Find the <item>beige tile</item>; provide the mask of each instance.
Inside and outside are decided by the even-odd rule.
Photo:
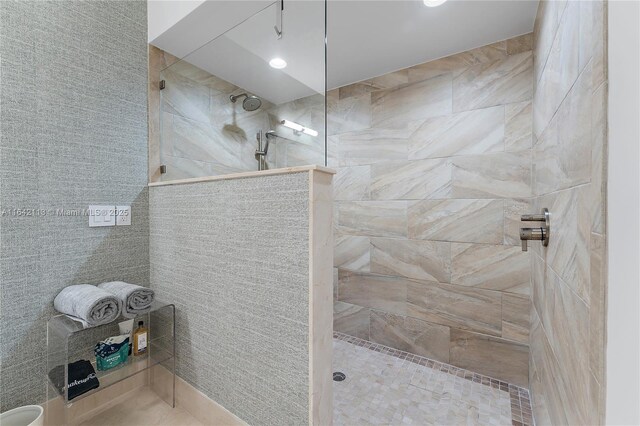
[[[506,293],[502,293],[502,337],[506,339],[515,341],[524,344],[529,344],[530,317],[530,312],[531,302],[529,296],[522,296]]]
[[[424,119],[447,114],[451,112],[452,92],[451,75],[445,74],[430,79],[396,88],[378,91],[371,93],[372,125],[376,127],[389,126],[393,127],[407,123],[408,121]]]
[[[606,241],[603,235],[592,233],[591,238],[590,273],[590,295],[589,318],[589,364],[591,371],[594,376],[600,383],[604,383],[605,373],[604,359],[606,346],[604,337],[606,324],[605,308],[606,286],[606,269],[604,265],[606,261]]]
[[[457,198],[523,198],[531,196],[531,154],[529,150],[510,153],[498,153],[455,157],[451,158],[452,166],[452,197]]]
[[[334,200],[368,200],[370,197],[370,187],[371,175],[370,166],[354,166],[350,167],[341,167],[336,169],[336,174],[334,177]]]
[[[343,302],[338,301],[334,302],[333,317],[333,330],[363,339],[369,340],[369,326],[370,310],[371,309]]]
[[[406,313],[407,280],[403,278],[391,277],[361,273],[357,273],[339,270],[339,279],[338,300],[356,305],[377,309],[402,315]]]
[[[452,257],[452,270],[451,283],[457,285],[503,291],[511,293],[529,294],[530,267],[528,253],[522,252],[520,247],[512,246],[477,244],[452,243],[451,253]]]
[[[593,93],[592,102],[592,138],[591,161],[591,179],[590,183],[591,223],[592,231],[601,234],[605,233],[605,227],[606,207],[605,196],[607,188],[607,181],[606,176],[607,170],[606,157],[605,153],[607,144],[607,94],[608,96],[607,84],[603,84]]]
[[[399,129],[369,129],[341,134],[337,143],[338,159],[339,166],[355,166],[386,162],[390,160],[407,160],[407,139],[409,135],[409,130],[406,126]]]
[[[592,4],[592,24],[591,24],[593,48],[592,57],[593,83],[593,87],[597,88],[603,83],[607,81],[607,18],[607,2],[603,0],[595,0]]]
[[[547,207],[551,215],[551,230],[549,242],[549,246],[543,249],[543,258],[566,284],[579,296],[588,303],[589,297],[589,251],[591,222],[588,202],[589,188],[585,185],[543,196],[536,200],[537,208]]]
[[[389,161],[373,165],[371,169],[371,198],[380,200],[407,199],[421,199],[430,198],[434,199],[447,198],[450,192],[451,172],[451,167],[448,159],[426,159],[428,160],[405,161]]]
[[[591,121],[591,67],[587,66],[559,108],[557,113],[535,146],[533,152],[533,160],[535,165],[534,178],[534,192],[539,195],[575,186],[589,181],[591,174],[591,156],[592,144]]]
[[[510,55],[518,54],[524,52],[531,51],[533,48],[533,33],[529,33],[523,35],[506,40],[506,46],[507,54]]]
[[[531,99],[532,93],[532,52],[525,52],[491,62],[474,65],[453,80],[453,111],[456,112],[524,101]]]
[[[521,221],[521,216],[526,214],[539,213],[533,211],[533,203],[531,199],[504,199],[504,245],[521,245],[519,233],[520,228],[532,225]]]
[[[533,130],[536,137],[539,138],[575,81],[578,76],[579,69],[579,45],[578,41],[579,29],[579,1],[569,1],[565,12],[562,16],[562,20],[558,29],[558,33],[554,41],[534,94]]]
[[[456,328],[476,331],[500,337],[502,330],[501,307],[501,293],[493,291],[476,289],[427,281],[410,281],[407,288],[407,315],[419,319]]]
[[[350,235],[337,235],[335,239],[334,258],[334,267],[347,270],[368,272],[370,269],[370,238],[366,237]]]
[[[405,69],[393,72],[352,84],[339,88],[339,95],[340,99],[343,99],[354,96],[358,96],[375,91],[380,90],[394,88],[408,83],[408,69]]]
[[[528,359],[529,351],[527,346],[519,344],[495,337],[455,329],[451,329],[450,354],[450,363],[459,367],[467,369],[521,386],[528,387]]]
[[[534,38],[533,42],[535,61],[534,78],[534,83],[540,80],[545,65],[548,59],[552,45],[556,36],[556,32],[565,8],[567,4],[567,0],[545,0],[540,2],[537,15],[534,24]]]
[[[338,231],[345,234],[355,235],[370,236],[407,237],[407,229],[406,201],[362,201],[356,202],[342,201],[338,203]]]
[[[409,203],[407,212],[408,222],[408,232],[409,238],[434,240],[466,242],[489,243],[500,244],[503,239],[503,200],[423,200]]]
[[[332,96],[327,98],[327,129],[328,135],[333,135],[345,132],[365,129],[369,127],[371,123],[371,103],[369,94],[364,94],[359,96],[354,96],[342,99],[337,99]]]
[[[556,298],[552,323],[554,334],[551,344],[554,352],[562,369],[562,379],[567,393],[572,401],[571,405],[565,406],[570,424],[589,424],[588,415],[590,402],[589,393],[589,315],[587,305],[581,300],[561,281],[561,285],[557,286],[555,293]]]
[[[449,339],[449,328],[441,325],[433,324],[413,318],[372,310],[371,315],[371,341],[429,358],[448,363],[449,357],[448,343]]]
[[[451,272],[450,243],[430,241],[407,240],[384,238],[371,238],[371,272],[388,275],[394,275],[417,279],[433,280],[443,282],[449,282]]]
[[[409,82],[415,82],[420,81],[440,75],[450,73],[455,77],[459,75],[471,66],[482,63],[491,62],[496,60],[505,58],[507,56],[506,47],[506,42],[502,41],[474,49],[411,67],[408,70]]]
[[[521,103],[509,104],[505,106],[505,151],[519,151],[532,148],[532,106],[531,101],[519,102]]]
[[[489,152],[503,151],[505,138],[505,110],[503,106],[470,111],[428,119],[409,137],[409,150],[408,154],[410,160],[468,154],[478,154]]]

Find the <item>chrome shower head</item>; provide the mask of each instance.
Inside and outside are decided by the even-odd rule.
[[[238,98],[243,97],[245,98],[242,104],[243,109],[247,111],[254,111],[261,107],[262,103],[261,99],[258,97],[253,95],[249,95],[244,93],[237,95],[230,95],[229,99],[234,103],[235,103]]]

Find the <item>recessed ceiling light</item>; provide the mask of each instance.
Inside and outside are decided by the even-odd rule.
[[[270,60],[269,63],[270,66],[276,69],[282,69],[286,67],[287,66],[287,62],[281,58],[277,57]]]
[[[432,7],[436,7],[441,5],[447,1],[448,0],[423,0],[425,6]]]

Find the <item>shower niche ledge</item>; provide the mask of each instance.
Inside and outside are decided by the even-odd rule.
[[[112,336],[120,335],[118,324],[123,318],[108,324],[85,329],[82,324],[64,315],[53,316],[47,323],[47,366],[46,371],[47,393],[47,424],[72,424],[79,423],[120,401],[125,394],[143,386],[148,386],[171,407],[175,407],[175,305],[155,301],[149,312],[134,319],[134,324],[143,320],[148,331],[148,345],[146,354],[135,356],[131,353],[125,362],[115,367],[105,370],[98,370],[94,350],[96,343]],[[85,359],[90,362],[99,386],[75,396],[69,396],[69,386],[62,386],[74,381],[69,380],[69,364]]]

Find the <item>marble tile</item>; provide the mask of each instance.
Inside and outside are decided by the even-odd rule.
[[[392,160],[407,160],[409,130],[407,127],[398,129],[371,129],[341,134],[337,143],[338,159],[339,166],[350,166],[365,165],[384,162]]]
[[[147,425],[155,425],[178,424],[186,426],[200,426],[204,424],[182,408],[172,408],[151,391],[147,387],[130,396],[127,400],[103,412],[96,416],[81,423],[84,426],[106,426],[116,424]]]
[[[506,49],[508,55],[513,55],[533,50],[533,33],[529,33],[523,35],[506,40]]]
[[[354,96],[358,96],[379,90],[394,88],[408,83],[408,68],[394,72],[388,73],[383,75],[345,86],[339,88],[339,98],[342,99],[348,98]]]
[[[501,336],[502,332],[501,303],[501,296],[499,292],[476,289],[428,281],[410,281],[407,286],[407,315],[412,317],[439,324],[462,329],[471,330],[496,336]]]
[[[377,127],[393,127],[404,124],[408,121],[424,119],[451,113],[452,91],[451,75],[445,74],[426,80],[395,88],[373,92],[371,96],[372,126]]]
[[[334,200],[368,200],[370,196],[371,166],[366,166],[361,166],[341,167],[336,169],[336,174],[334,177]]]
[[[607,3],[603,0],[594,0],[592,3],[592,24],[591,24],[593,48],[592,57],[592,67],[593,73],[592,77],[593,87],[597,88],[603,83],[607,81],[607,19]]]
[[[333,330],[363,339],[369,340],[369,329],[370,309],[355,305],[339,301],[335,301],[333,307]]]
[[[587,66],[559,108],[557,113],[535,146],[533,152],[533,160],[535,165],[534,178],[534,192],[539,195],[589,182],[591,174],[591,157],[592,143],[591,122],[592,118],[591,89],[591,67]]]
[[[534,320],[532,328],[531,339],[531,349],[532,365],[535,367],[539,380],[532,382],[532,397],[534,417],[536,418],[536,422],[545,422],[541,424],[571,424],[567,419],[565,407],[570,407],[572,403],[569,399],[563,385],[561,377],[563,373],[557,361],[549,343],[539,322]]]
[[[452,166],[452,184],[451,197],[456,198],[523,198],[531,196],[531,154],[529,150],[510,153],[500,153],[455,157],[451,158]]]
[[[354,271],[361,271],[368,272],[370,269],[370,238],[366,237],[350,235],[336,235],[335,239],[334,256],[334,267]]]
[[[504,145],[505,151],[519,151],[532,148],[532,105],[530,101],[518,103],[505,105],[505,138]]]
[[[507,55],[506,41],[499,42],[477,48],[432,61],[410,67],[408,71],[409,82],[415,82],[420,81],[450,72],[454,78],[459,75],[471,66],[482,63],[491,62],[500,59],[504,59]]]
[[[607,124],[606,111],[608,102],[607,98],[608,92],[606,83],[595,90],[592,96],[592,138],[591,161],[590,194],[591,214],[591,228],[593,232],[604,234],[606,226],[606,207],[605,196],[607,188],[607,181],[606,176],[607,170],[606,157],[605,153],[607,144]]]
[[[341,201],[336,204],[338,204],[338,230],[345,234],[370,236],[395,237],[407,237],[407,228],[406,201]]]
[[[450,354],[450,362],[457,366],[475,371],[501,380],[505,380],[521,386],[528,386],[528,347],[496,337],[455,329],[451,329]]]
[[[605,377],[605,368],[604,361],[606,345],[604,340],[606,325],[605,307],[606,291],[606,268],[604,267],[606,262],[606,241],[604,236],[596,233],[591,233],[590,277],[590,295],[589,318],[589,364],[591,372],[600,383],[604,383]]]
[[[594,42],[593,37],[597,36],[597,32],[594,32],[594,19],[593,14],[597,1],[589,1],[587,2],[579,2],[579,70],[582,71],[585,66],[592,59],[594,50]]]
[[[589,355],[590,351],[589,342],[589,314],[587,305],[573,293],[571,289],[561,281],[561,285],[556,287],[555,296],[556,296],[552,324],[554,331],[554,336],[550,343],[563,371],[561,378],[572,401],[566,410],[570,424],[589,424],[588,416],[590,400],[589,395]]]
[[[508,245],[521,246],[521,241],[519,235],[520,228],[528,226],[526,223],[521,221],[521,216],[525,214],[539,213],[533,211],[533,203],[531,199],[504,199],[504,240],[503,244]]]
[[[559,28],[535,91],[534,98],[533,129],[535,137],[539,138],[577,78],[579,73],[579,45],[578,41],[579,27],[579,1],[569,1],[565,12],[562,17]]]
[[[370,127],[371,123],[371,102],[369,93],[363,95],[350,97],[343,99],[336,99],[333,97],[327,97],[327,130],[329,135],[333,135],[350,131],[361,130]]]
[[[386,312],[390,312],[402,315],[406,313],[407,280],[403,278],[383,276],[363,273],[356,273],[347,271],[339,270],[339,282],[338,297],[339,301],[370,308],[379,309]]]
[[[385,238],[371,238],[371,272],[380,274],[401,276],[409,278],[449,282],[451,271],[450,243],[444,242],[409,240]]]
[[[410,160],[429,158],[446,157],[454,155],[473,154],[481,154],[487,152],[503,151],[505,139],[505,106],[499,106],[490,108],[470,111],[428,119],[409,137],[408,154]]]
[[[539,82],[556,36],[556,32],[565,8],[567,4],[567,0],[544,0],[539,3],[537,15],[534,24],[534,38],[533,42],[535,62],[534,67],[534,84]]]
[[[434,199],[447,198],[450,192],[451,172],[450,162],[446,159],[426,159],[428,160],[405,161],[390,161],[372,165],[371,170],[371,198],[379,200],[408,199],[421,199],[430,198]]]
[[[453,111],[456,112],[524,101],[531,99],[532,93],[532,52],[524,52],[491,62],[474,65],[453,80]]]
[[[370,324],[371,329],[370,333],[372,341],[408,352],[445,362],[449,361],[449,351],[448,344],[450,336],[450,331],[448,327],[431,323],[413,318],[372,310]]]
[[[503,200],[469,200],[429,200],[410,202],[407,209],[408,225],[408,237],[414,239],[418,239],[501,244],[503,238]]]
[[[531,302],[529,296],[523,296],[506,293],[502,293],[502,337],[506,339],[515,341],[524,344],[529,344],[530,317],[530,312]]]
[[[590,231],[591,227],[588,200],[589,190],[588,185],[583,185],[574,188],[557,192],[536,199],[536,207],[546,207],[550,210],[552,231],[550,235],[549,246],[543,249],[543,258],[558,275],[579,297],[588,302],[589,298],[589,277],[590,273],[589,260]]]
[[[516,246],[491,245],[479,244],[452,243],[451,253],[452,257],[452,268],[451,283],[466,286],[520,294],[529,294],[530,264],[527,252],[522,252],[520,247]]]

